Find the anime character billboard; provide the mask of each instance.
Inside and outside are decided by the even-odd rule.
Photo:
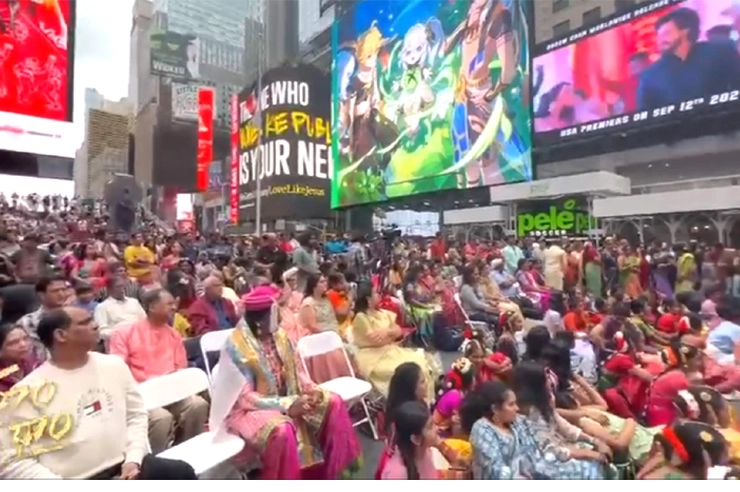
[[[530,59],[528,42],[531,0],[363,0],[342,15],[334,26],[333,109],[333,145],[335,174],[332,184],[332,206],[336,208],[443,190],[470,188],[531,180],[531,120],[529,104]]]

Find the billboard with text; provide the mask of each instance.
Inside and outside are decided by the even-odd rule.
[[[569,139],[609,132],[623,132],[647,124],[673,120],[703,112],[736,110],[740,101],[740,45],[738,41],[738,29],[740,25],[740,5],[734,0],[658,0],[640,4],[632,11],[615,15],[594,26],[589,26],[535,48],[533,86],[534,127],[535,143],[545,145]]]
[[[195,35],[177,33],[172,31],[155,31],[150,36],[151,75],[170,78],[174,80],[187,82],[200,79],[200,41]]]
[[[258,179],[261,198],[261,215],[263,220],[324,218],[330,215],[329,193],[332,170],[330,111],[331,104],[330,76],[312,65],[290,64],[270,70],[263,75],[261,83],[261,94],[257,94],[256,86],[242,92],[238,100],[238,145],[239,165],[238,180],[232,180],[239,185],[239,222],[255,220]]]

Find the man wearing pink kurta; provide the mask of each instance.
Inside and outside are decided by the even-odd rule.
[[[147,314],[147,318],[115,331],[110,339],[110,353],[121,357],[129,367],[135,379],[139,383],[187,368],[187,359],[182,337],[168,324],[176,309],[174,297],[162,288],[145,293],[143,302]],[[175,443],[187,440],[203,432],[208,416],[208,403],[198,395],[192,396],[163,408],[149,410],[149,440],[154,455],[165,450],[174,437]]]

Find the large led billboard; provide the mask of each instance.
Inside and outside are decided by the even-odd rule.
[[[239,188],[239,222],[255,221],[257,212],[257,193],[261,196],[260,218],[264,221],[283,219],[318,219],[330,216],[329,195],[332,169],[329,74],[312,65],[302,64],[287,64],[270,70],[263,74],[260,84],[240,92],[236,106],[231,109],[238,112],[231,124],[238,123],[238,138],[231,141],[239,147],[232,155],[238,154],[239,163],[238,172],[232,171],[232,190]]]
[[[594,26],[584,28],[535,48],[533,83],[534,131],[536,144],[545,144],[607,132],[623,132],[641,125],[692,117],[700,112],[735,110],[740,99],[740,59],[738,35],[740,24],[740,4],[734,0],[660,0],[641,4],[632,11],[616,15]]]
[[[444,190],[464,189],[531,180],[531,121],[529,81],[530,0],[365,0],[356,3],[335,23],[333,45],[333,146],[335,173],[332,183],[332,207],[337,208]]]
[[[0,2],[0,150],[65,157],[74,157],[76,148],[79,143],[74,137],[73,118],[73,87],[75,20],[75,3],[71,0],[15,0]]]

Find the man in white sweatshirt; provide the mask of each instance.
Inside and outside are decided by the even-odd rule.
[[[148,430],[147,413],[133,377],[124,362],[119,357],[92,352],[98,342],[98,330],[90,314],[81,308],[67,307],[47,311],[40,319],[37,331],[39,339],[49,351],[50,359],[16,385],[0,403],[0,479],[111,479],[197,479],[193,470],[186,462],[156,458],[148,453],[147,434]]]

